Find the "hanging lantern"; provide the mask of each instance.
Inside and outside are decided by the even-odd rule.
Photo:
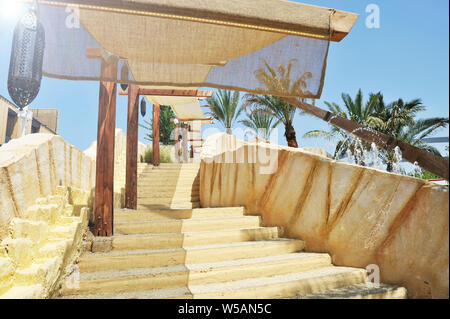
[[[42,71],[45,42],[45,32],[42,25],[39,21],[36,14],[36,8],[34,7],[24,16],[21,19],[16,26],[14,31],[8,79],[8,91],[14,103],[21,109],[30,104],[35,98],[39,92],[42,76]]]
[[[128,77],[129,71],[126,63],[124,63],[121,69],[121,80],[124,81],[128,81],[129,79]],[[128,84],[124,83],[121,83],[120,85],[123,91],[124,89],[124,91],[128,88]]]
[[[140,108],[141,109],[141,113],[142,117],[145,117],[146,113],[146,105],[145,98],[142,98]]]

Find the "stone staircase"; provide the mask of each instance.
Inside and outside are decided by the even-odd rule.
[[[260,216],[247,216],[242,207],[216,208],[199,208],[199,164],[162,164],[159,168],[143,165],[139,166],[138,197],[138,211],[120,210],[115,212],[115,234],[109,251],[99,252],[85,252],[78,264],[80,275],[77,284],[65,282],[60,292],[62,298],[356,298],[406,298],[406,289],[385,285],[376,286],[366,283],[367,272],[363,269],[333,266],[329,254],[303,253],[304,241],[280,238],[279,228],[273,227],[261,227]]]
[[[138,168],[138,210],[153,209],[181,209],[196,208],[200,207],[199,190],[199,163],[173,164],[161,163],[159,167],[153,167],[152,165],[140,164]]]

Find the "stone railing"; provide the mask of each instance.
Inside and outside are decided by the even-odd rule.
[[[285,236],[303,239],[306,243],[306,251],[330,253],[335,265],[359,267],[365,268],[369,265],[375,265],[379,267],[382,282],[395,284],[406,287],[410,298],[449,298],[449,200],[448,188],[438,186],[422,180],[331,160],[305,151],[263,143],[251,144],[240,141],[229,135],[216,135],[207,140],[204,147],[200,173],[200,195],[201,207],[245,206],[248,213],[262,215],[264,226],[281,226]]]

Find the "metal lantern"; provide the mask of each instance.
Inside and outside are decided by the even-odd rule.
[[[141,113],[142,117],[145,117],[146,113],[146,105],[145,98],[142,98],[140,106]]]
[[[22,109],[31,103],[39,93],[42,76],[42,71],[45,42],[45,32],[43,27],[37,17],[34,7],[25,15],[21,19],[15,27],[12,46],[8,79],[8,90],[12,99],[17,106]]]
[[[128,77],[129,71],[127,65],[124,63],[121,69],[121,80],[124,81],[128,81],[129,78]],[[123,91],[124,89],[124,91],[128,88],[128,84],[124,83],[121,83],[120,85]]]

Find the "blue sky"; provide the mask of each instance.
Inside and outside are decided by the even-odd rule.
[[[449,2],[445,0],[383,0],[375,1],[353,0],[327,0],[309,1],[305,0],[300,2],[333,8],[357,13],[361,15],[350,34],[341,43],[331,43],[324,90],[321,100],[315,105],[324,107],[323,101],[341,102],[340,93],[345,92],[354,96],[360,87],[366,96],[371,92],[382,92],[387,102],[401,97],[406,100],[421,98],[428,107],[427,111],[421,113],[419,117],[449,117]],[[43,78],[41,91],[30,107],[37,108],[58,108],[60,112],[59,127],[59,134],[70,143],[84,150],[96,139],[99,83],[93,82],[80,82]],[[0,16],[0,94],[9,99],[7,88],[7,78],[12,35],[16,20],[3,11]],[[334,146],[322,140],[302,138],[303,134],[314,129],[327,129],[327,124],[310,116],[297,116],[294,123],[300,147],[320,146],[331,152]],[[366,28],[366,7],[370,4],[377,4],[380,9],[380,28]],[[117,120],[116,127],[126,130],[127,98],[118,95],[117,104]],[[450,136],[447,128],[437,132],[434,136]],[[279,143],[286,145],[283,135],[284,130],[280,126]],[[138,136],[142,142],[145,132],[141,128]],[[444,145],[438,143],[437,148],[443,151]],[[148,119],[151,112],[147,112]]]

